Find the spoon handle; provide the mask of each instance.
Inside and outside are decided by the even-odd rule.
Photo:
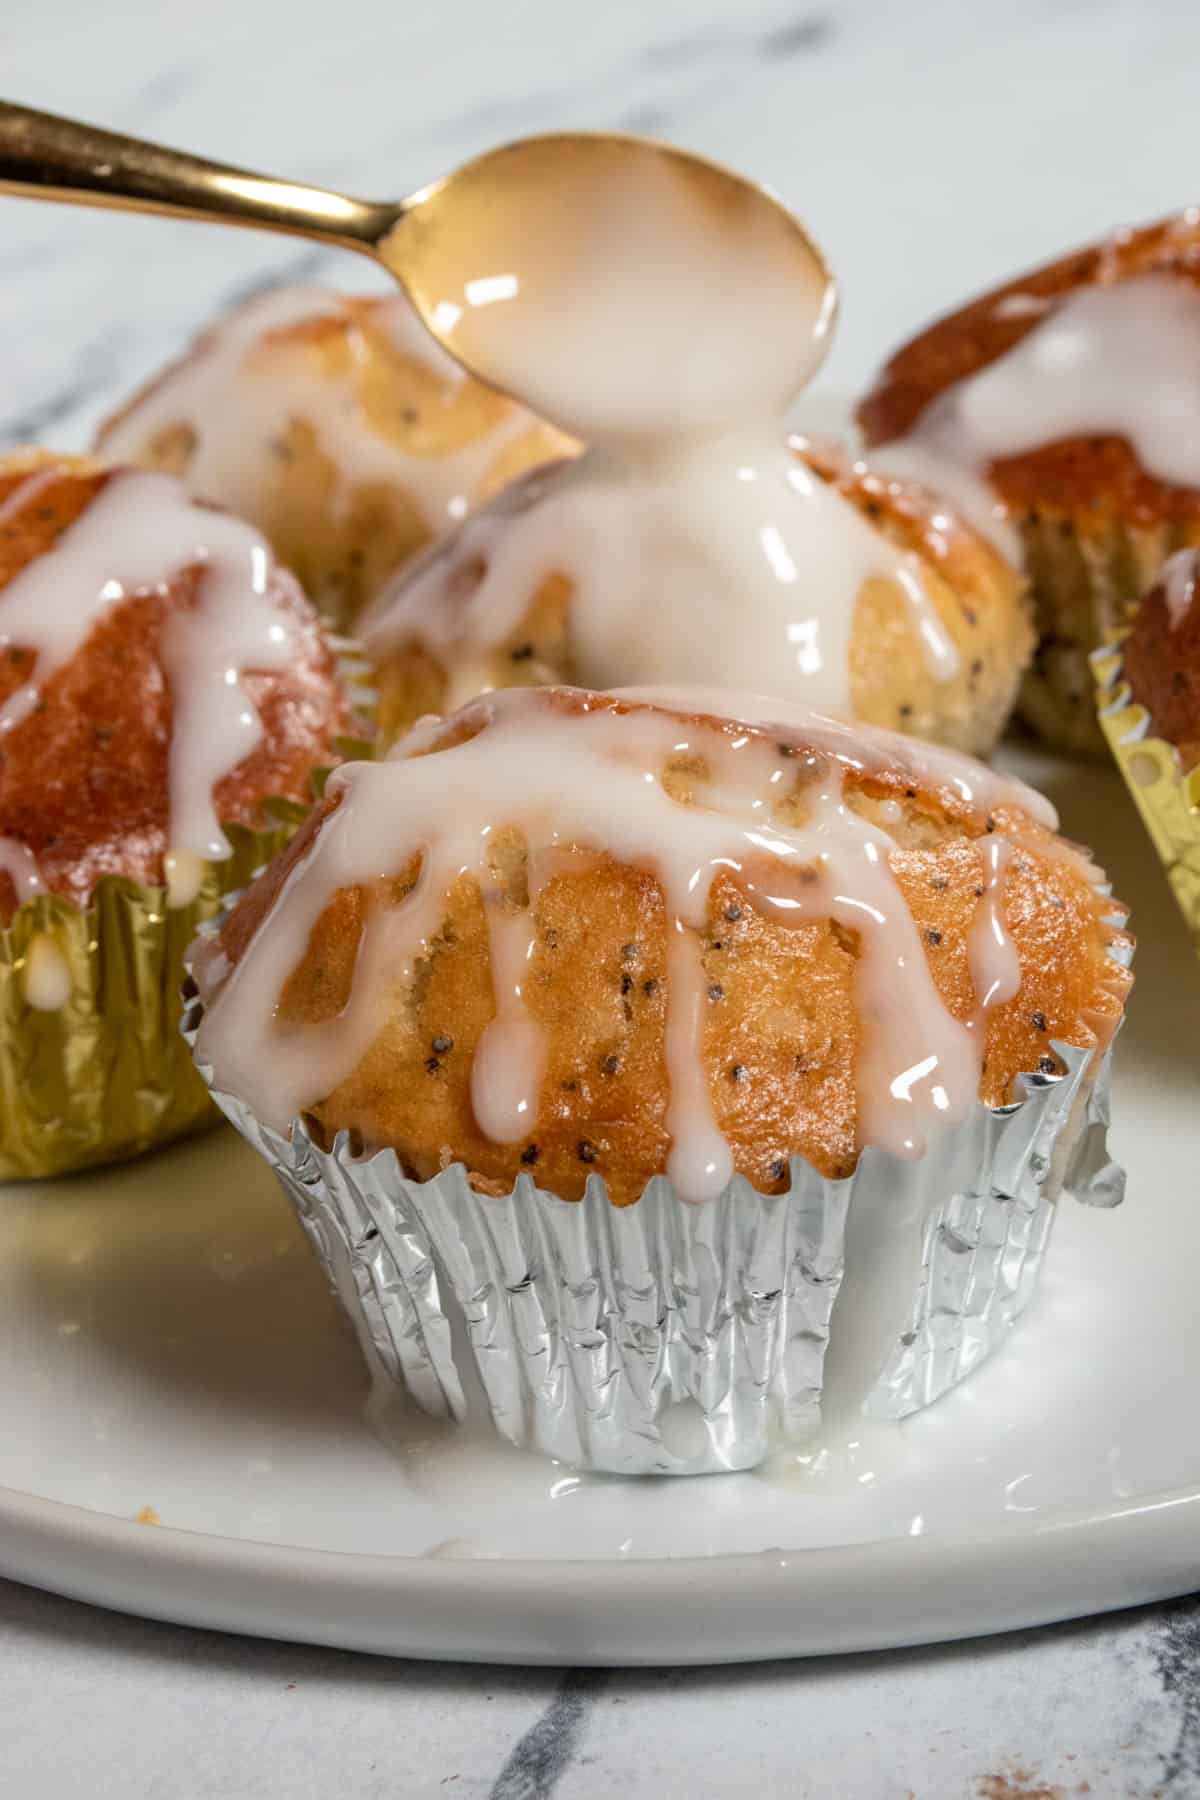
[[[183,152],[0,100],[0,193],[224,222],[302,235],[370,253],[402,213],[399,206],[371,203],[223,165]]]

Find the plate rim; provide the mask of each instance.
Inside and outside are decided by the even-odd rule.
[[[1151,1492],[1117,1505],[1063,1509],[1004,1531],[896,1536],[841,1545],[669,1557],[524,1557],[436,1558],[316,1548],[152,1524],[0,1486],[0,1574],[67,1597],[170,1623],[395,1656],[468,1662],[608,1666],[702,1665],[890,1649],[1028,1628],[1170,1598],[1200,1584],[1199,1484]],[[639,1603],[657,1621],[658,1637],[634,1636]],[[720,1618],[719,1642],[704,1630]]]

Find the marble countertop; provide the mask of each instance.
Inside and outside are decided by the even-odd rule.
[[[0,25],[6,92],[23,100],[303,179],[368,193],[401,194],[500,138],[562,125],[613,126],[664,134],[772,182],[807,219],[843,281],[842,327],[823,380],[830,392],[855,390],[894,340],[970,291],[1122,223],[1191,202],[1200,11],[1190,0],[914,0],[905,7],[869,0],[614,0],[587,8],[567,0],[444,0],[429,10],[365,0],[211,0],[183,20],[154,0],[84,10],[71,0],[47,0]],[[1193,1602],[949,1648],[737,1669],[624,1673],[501,1670],[392,1662],[146,1624],[0,1583],[0,1673],[5,1741],[0,1791],[25,1796],[137,1796],[494,1795],[495,1800],[742,1793],[1012,1800],[1200,1794],[1200,1609]],[[264,282],[317,275],[365,288],[381,284],[368,263],[250,234],[0,200],[0,442],[82,447],[96,420],[215,311]]]

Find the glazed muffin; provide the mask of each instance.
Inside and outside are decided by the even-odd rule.
[[[382,1266],[409,1230],[458,1298],[484,1292],[470,1243],[496,1244],[492,1283],[555,1307],[538,1278],[604,1279],[644,1294],[638,1260],[701,1232],[720,1265],[726,1233],[780,1230],[787,1206],[806,1207],[792,1251],[820,1217],[826,1306],[839,1282],[848,1193],[880,1189],[916,1258],[893,1301],[908,1318],[921,1232],[936,1206],[969,1193],[978,1218],[1003,1130],[1024,1133],[1025,1151],[1000,1179],[1041,1207],[1061,1180],[1128,989],[1128,939],[1087,858],[1055,835],[1053,813],[1039,797],[959,755],[771,702],[684,690],[663,697],[541,689],[500,692],[414,730],[384,763],[339,769],[318,812],[194,957],[196,1057],[230,1115],[279,1168],[365,1337],[381,1353],[413,1330],[388,1311],[400,1278]],[[667,1466],[621,1460],[626,1451],[572,1450],[597,1466]],[[778,1239],[771,1294],[791,1292]]]
[[[1179,903],[1200,949],[1200,581],[1200,553],[1184,549],[1168,560],[1161,577],[1140,602],[1130,628],[1115,645],[1103,647],[1092,658],[1099,689],[1100,723],[1164,865]]]
[[[626,571],[618,566],[607,618],[588,597],[608,533],[594,533],[586,548],[562,506],[560,483],[572,483],[574,470],[530,476],[387,588],[362,620],[362,636],[376,667],[382,730],[392,737],[420,717],[497,687],[566,682],[618,686],[658,680],[739,681],[785,697],[804,698],[819,670],[805,664],[813,643],[791,591],[777,589],[704,611],[689,584],[676,605],[648,579],[644,600],[631,606]],[[915,485],[883,478],[830,445],[795,437],[790,446],[808,486],[787,495],[799,532],[839,544],[813,578],[829,584],[831,607],[844,607],[850,622],[837,624],[844,694],[822,689],[823,700],[842,699],[861,720],[982,754],[990,751],[1009,717],[1033,641],[1023,581],[1008,562],[943,504]],[[666,623],[650,642],[634,614],[652,607]],[[646,557],[662,556],[661,538],[678,529],[672,520],[664,531],[644,533]],[[808,522],[804,503],[820,497],[827,503]],[[764,616],[760,627],[748,626],[747,616],[757,605]]]
[[[928,328],[894,354],[858,411],[863,431],[882,469],[929,480],[955,498],[1004,551],[1020,556],[1031,583],[1040,645],[1022,691],[1020,711],[1041,737],[1071,750],[1099,747],[1087,656],[1115,635],[1135,602],[1174,550],[1200,542],[1200,410],[1192,395],[1200,349],[1200,213],[1192,209],[1160,223],[1128,232],[1009,282]]]
[[[337,760],[336,743],[352,722],[333,657],[308,601],[250,527],[192,501],[178,483],[166,477],[31,452],[0,463],[0,1047],[5,1102],[0,1127],[0,1175],[54,1174],[133,1154],[209,1119],[212,1111],[177,1041],[181,957],[198,923],[278,845],[313,798],[312,773]]]
[[[95,450],[105,459],[164,471],[182,478],[192,492],[246,518],[263,532],[327,619],[343,630],[388,577],[424,545],[525,469],[573,450],[572,442],[506,397],[466,377],[425,331],[402,296],[350,298],[317,288],[286,288],[255,297],[205,332],[179,362],[166,369],[100,429]]]

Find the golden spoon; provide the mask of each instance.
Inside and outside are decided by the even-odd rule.
[[[773,195],[711,162],[675,148],[618,134],[564,133],[522,140],[483,154],[401,202],[372,202],[267,177],[14,104],[0,102],[0,193],[180,216],[274,230],[365,253],[383,263],[401,283],[427,328],[459,362],[482,379],[503,389],[507,360],[489,332],[478,329],[482,307],[538,290],[540,322],[573,300],[571,254],[598,208],[620,206],[622,194],[644,192],[648,180],[665,176],[686,193],[708,237],[734,229],[797,282],[797,337],[813,337],[797,385],[809,375],[824,351],[834,308],[834,285],[824,260],[797,221]]]

